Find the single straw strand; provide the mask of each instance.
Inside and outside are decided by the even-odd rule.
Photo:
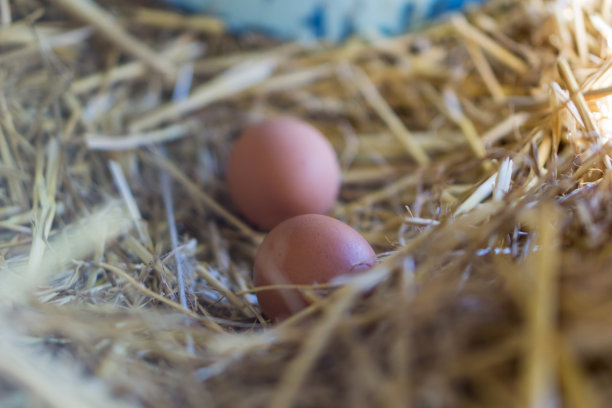
[[[466,48],[474,63],[475,68],[479,73],[485,85],[495,101],[499,103],[505,101],[506,96],[502,87],[495,75],[482,50],[474,41],[467,39],[465,44]]]
[[[110,160],[108,164],[110,170],[115,184],[121,195],[126,205],[131,218],[140,238],[141,242],[146,243],[150,241],[141,223],[142,219],[141,214],[139,210],[126,178],[120,165],[113,160]]]
[[[2,26],[6,27],[10,25],[12,20],[11,14],[11,10],[9,0],[0,0],[0,22]]]
[[[169,232],[172,246],[177,266],[177,279],[179,287],[179,300],[182,307],[188,309],[186,297],[185,276],[185,263],[179,245],[178,235],[174,213],[174,207],[172,197],[172,187],[168,173],[162,170],[161,179],[162,193],[164,205],[166,212],[166,216],[169,227]]]
[[[574,13],[573,12],[574,28],[575,34],[577,47],[579,56],[582,63],[585,64],[588,62],[588,51],[587,36],[582,8],[583,0],[573,0],[572,4]]]
[[[178,233],[174,213],[174,205],[172,197],[172,185],[170,177],[168,173],[165,169],[160,169],[161,177],[162,195],[169,229],[170,237],[177,268],[177,278],[179,289],[179,300],[181,305],[186,309],[188,309],[186,294],[186,283],[187,273],[191,278],[192,272],[179,245]],[[173,102],[181,101],[186,99],[190,90],[193,77],[193,66],[189,64],[182,67],[179,72],[173,95]],[[194,344],[192,336],[189,333],[186,337],[187,341],[187,349],[189,354],[194,355],[195,351]],[[167,158],[167,152],[164,146],[160,146],[160,150],[162,157]],[[185,323],[189,326],[189,320]]]
[[[530,297],[530,302],[527,315],[528,347],[526,359],[526,406],[535,408],[555,406],[554,401],[558,399],[555,376],[557,356],[557,351],[555,346],[557,324],[556,317],[558,313],[558,293],[559,239],[558,221],[560,217],[557,208],[550,204],[545,204],[527,216],[527,223],[533,225],[537,230],[539,250],[532,250],[528,260],[528,267],[534,287]]]
[[[116,136],[89,133],[85,135],[85,139],[87,146],[90,150],[113,151],[121,151],[132,150],[148,146],[179,140],[191,134],[192,130],[196,127],[196,121],[175,124],[162,128],[144,132],[134,133],[126,135]]]

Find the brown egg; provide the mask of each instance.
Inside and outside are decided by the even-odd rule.
[[[255,287],[284,284],[315,284],[326,283],[340,275],[362,271],[376,264],[376,256],[370,245],[357,231],[340,221],[324,215],[308,214],[291,218],[276,226],[266,237],[258,250],[255,261],[253,278]],[[284,318],[304,308],[308,304],[297,289],[273,289],[257,292],[259,304],[264,314],[269,318],[275,320]]]
[[[246,128],[235,144],[230,155],[227,168],[227,180],[229,192],[239,212],[249,221],[259,228],[269,230],[282,221],[296,215],[312,213],[322,214],[328,212],[337,198],[340,182],[340,169],[334,150],[326,139],[317,129],[306,123],[295,118],[284,117],[265,121]]]

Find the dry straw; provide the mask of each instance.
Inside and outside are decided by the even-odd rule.
[[[612,2],[608,0],[496,0],[415,33],[371,43],[354,39],[338,46],[280,43],[255,34],[227,35],[221,22],[209,17],[183,16],[145,2],[75,0],[0,0],[0,324],[0,406],[5,407],[440,407],[604,407],[612,397],[610,378],[612,371],[612,204],[612,142]],[[282,114],[298,115],[322,129],[338,152],[343,168],[343,188],[333,214],[360,230],[380,254],[380,263],[365,275],[315,287],[298,287],[314,301],[308,309],[273,327],[259,313],[250,275],[256,247],[263,237],[236,214],[224,186],[224,165],[234,136],[247,122]]]

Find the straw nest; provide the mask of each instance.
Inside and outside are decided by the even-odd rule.
[[[0,0],[0,250],[2,271],[0,275],[0,407],[58,407],[508,407],[601,406],[612,397],[612,210],[611,145],[612,119],[612,1],[606,0],[543,1],[497,1],[406,36],[373,42],[351,41],[337,47],[279,43],[251,33],[232,38],[218,20],[115,2],[100,7],[83,0]],[[261,235],[236,216],[224,185],[224,165],[232,140],[246,123],[281,114],[299,115],[323,130],[337,150],[343,169],[343,190],[332,215],[359,229],[380,254],[380,264],[366,275],[330,288],[327,297],[312,288],[302,289],[319,298],[307,311],[272,327],[259,314],[249,273]]]

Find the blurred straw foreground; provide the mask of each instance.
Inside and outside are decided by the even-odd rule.
[[[199,16],[183,16],[139,2],[92,2],[85,0],[0,0],[0,407],[605,407],[612,395],[612,159],[612,0],[497,0],[417,32],[372,43],[354,40],[337,47],[280,43],[252,33],[231,37],[218,20]],[[254,254],[263,235],[242,221],[233,208],[224,185],[224,165],[232,140],[246,123],[281,114],[300,116],[325,131],[342,161],[344,184],[333,215],[360,230],[380,255],[380,264],[364,276],[334,287],[304,312],[274,327],[260,316],[249,276]],[[321,291],[305,288],[314,297]]]

